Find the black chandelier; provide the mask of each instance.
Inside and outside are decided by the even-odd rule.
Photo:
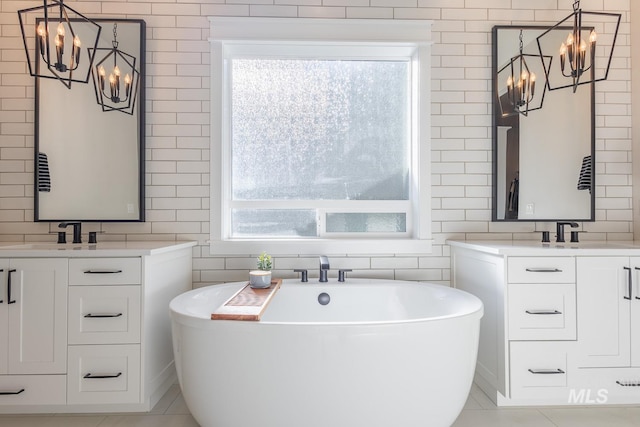
[[[108,53],[101,59],[97,61],[92,69],[92,76],[98,104],[101,106],[103,111],[118,111],[132,115],[135,108],[135,103],[137,96],[140,73],[136,68],[136,57],[118,49],[119,43],[117,39],[117,23],[114,23],[113,32],[112,48],[97,48],[96,51],[107,51]],[[112,66],[107,79],[107,71],[105,67]]]
[[[546,68],[550,66],[552,59],[550,56],[543,57],[542,68],[545,69],[545,80],[542,85],[536,84],[537,80],[537,75],[529,66],[527,59],[535,58],[536,65],[540,57],[536,54],[524,54],[523,31],[520,29],[519,38],[519,54],[511,58],[509,62],[498,71],[498,80],[506,77],[506,93],[501,94],[498,89],[498,97],[503,117],[519,114],[527,116],[530,111],[538,110],[542,108],[547,88],[546,77]]]
[[[554,30],[568,28],[570,32],[566,38],[559,46],[559,70],[552,72],[550,68],[546,74],[549,90],[553,90],[572,87],[574,93],[579,85],[597,82],[607,79],[619,28],[621,18],[621,14],[612,13],[583,11],[580,7],[580,0],[575,0],[573,4],[573,13],[568,16],[540,35],[537,39],[539,53],[542,58],[546,40],[551,39]],[[607,43],[598,42],[599,37],[595,30],[596,25],[615,27],[612,39]],[[596,57],[606,57],[606,66],[598,70],[596,64]]]
[[[94,50],[98,43],[101,28],[98,24],[71,8],[65,5],[63,0],[44,0],[43,5],[18,11],[20,25],[30,76],[57,79],[63,83],[67,88],[71,88],[72,82],[87,83],[94,57],[90,46],[86,60],[82,60],[82,43],[90,39]]]

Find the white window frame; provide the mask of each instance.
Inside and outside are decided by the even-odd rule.
[[[211,73],[211,147],[210,217],[210,254],[223,255],[268,252],[274,255],[297,254],[424,254],[432,252],[430,182],[431,170],[430,141],[431,21],[413,20],[319,19],[295,18],[238,18],[216,17],[210,19]],[[280,238],[234,239],[227,236],[229,219],[225,203],[231,198],[227,180],[230,175],[230,120],[225,59],[231,54],[254,53],[257,46],[281,48],[284,44],[291,57],[309,56],[309,50],[322,59],[328,59],[336,46],[353,49],[354,55],[364,58],[372,51],[389,50],[411,58],[413,84],[417,89],[417,96],[412,97],[412,115],[411,196],[413,204],[410,212],[413,236],[385,238],[344,236],[313,238],[284,239]]]

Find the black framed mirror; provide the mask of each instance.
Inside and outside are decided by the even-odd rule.
[[[121,59],[117,65],[123,69],[120,94],[115,98],[109,79],[105,78],[105,90],[101,91],[98,70],[94,70],[88,84],[74,83],[69,90],[56,79],[37,78],[35,88],[35,122],[34,221],[63,221],[67,220],[111,222],[122,221],[144,221],[145,127],[145,22],[141,20],[117,19],[94,19],[102,28],[98,44],[95,64],[109,53],[116,39],[118,51],[126,52],[126,58],[135,58],[137,85],[133,86],[130,94],[126,93],[125,72]],[[134,105],[127,111],[100,104],[100,92],[108,99],[125,99],[128,94]],[[111,57],[104,64],[110,74],[116,68]],[[81,59],[89,60],[86,49]],[[98,85],[93,83],[98,78]]]
[[[522,37],[523,53],[532,55],[527,57],[530,66],[537,75],[537,90],[540,95],[545,84],[545,66],[550,79],[562,77],[558,57],[549,58],[549,63],[543,66],[536,38],[550,28],[541,26],[494,26],[492,34],[493,58],[492,62],[493,80],[493,140],[492,221],[595,221],[595,121],[594,84],[586,84],[578,87],[574,94],[571,88],[551,91],[546,90],[541,108],[530,111],[525,115],[504,106],[508,104],[507,75],[502,71],[519,52],[520,33]],[[557,52],[570,29],[559,28],[551,32],[542,43],[549,43],[548,47],[542,46],[544,51]]]

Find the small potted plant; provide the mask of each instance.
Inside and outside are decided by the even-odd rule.
[[[257,264],[258,270],[250,271],[250,286],[253,288],[268,288],[271,283],[271,279],[272,257],[265,252],[262,252],[257,259]]]

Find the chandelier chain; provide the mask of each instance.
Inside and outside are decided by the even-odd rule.
[[[520,30],[519,37],[519,51],[522,56],[523,50],[523,32],[524,31]]]
[[[118,48],[117,33],[117,23],[114,23],[113,31],[113,35],[114,39],[113,38],[112,44],[114,48]]]

